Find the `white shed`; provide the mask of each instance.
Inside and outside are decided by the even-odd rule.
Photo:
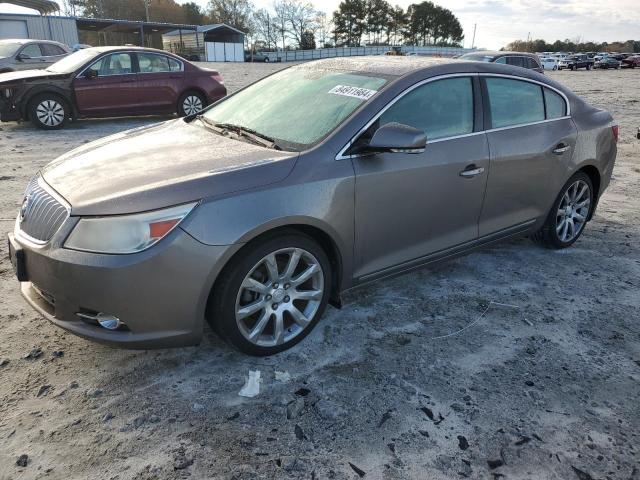
[[[163,35],[164,49],[177,53],[198,53],[205,61],[218,62],[244,62],[244,48],[245,34],[231,26],[224,24],[213,24],[209,25],[198,26],[196,32],[175,30]]]

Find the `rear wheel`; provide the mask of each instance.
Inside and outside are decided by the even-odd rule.
[[[70,113],[67,103],[63,98],[55,94],[44,93],[37,96],[30,101],[28,109],[30,121],[36,126],[42,129],[57,129],[62,128],[67,121]]]
[[[567,181],[554,203],[542,228],[532,236],[533,240],[547,248],[560,249],[571,246],[581,236],[594,205],[594,195],[592,182],[588,175],[582,172],[578,172]]]
[[[179,116],[194,115],[201,111],[206,105],[206,101],[202,94],[194,91],[190,91],[183,94],[180,98],[178,103],[178,107],[177,112]]]
[[[260,240],[254,244],[250,244],[229,263],[216,285],[209,311],[208,319],[223,338],[247,354],[261,356],[274,354],[289,348],[296,344],[309,334],[324,312],[331,288],[331,267],[326,253],[312,238],[297,233],[290,233]]]

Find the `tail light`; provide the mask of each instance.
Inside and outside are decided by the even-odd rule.
[[[221,84],[224,84],[224,80],[222,76],[218,73],[215,73],[210,77],[216,81]]]
[[[619,136],[619,127],[618,125],[614,125],[613,127],[612,125],[612,130],[615,142],[618,142]]]

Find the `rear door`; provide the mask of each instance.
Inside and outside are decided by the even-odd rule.
[[[566,174],[576,141],[576,129],[568,113],[568,106],[565,98],[557,92],[540,84],[515,77],[497,76],[486,76],[482,78],[488,122],[491,128],[487,133],[491,155],[490,170],[480,222],[479,231],[481,237],[515,227],[523,227],[546,215],[566,178]]]
[[[40,43],[40,48],[42,52],[44,60],[43,64],[44,62],[48,66],[58,61],[66,56],[67,52],[63,48],[58,45],[46,43]]]
[[[421,153],[392,152],[353,157],[356,180],[355,206],[356,242],[356,277],[366,277],[397,265],[404,266],[432,253],[474,240],[478,237],[478,222],[484,194],[489,163],[489,154],[486,137],[478,125],[481,106],[475,101],[480,95],[473,76],[461,76],[432,81],[413,89],[388,108],[363,136],[368,136],[381,125],[397,122],[425,130],[427,137],[427,148]]]
[[[149,113],[168,113],[176,111],[179,96],[181,92],[184,78],[183,63],[171,57],[165,55],[138,51],[137,55],[139,68],[138,79],[138,84],[140,104],[140,109]]]
[[[127,115],[140,113],[137,85],[137,74],[132,54],[127,52],[118,52],[105,55],[88,67],[74,79],[73,86],[79,111],[82,115],[93,116],[104,116]],[[91,77],[87,75],[89,70],[95,72],[98,76]]]

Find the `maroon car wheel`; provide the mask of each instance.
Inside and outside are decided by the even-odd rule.
[[[29,102],[29,117],[32,123],[36,126],[43,129],[58,129],[63,127],[69,116],[69,110],[66,101],[61,97],[54,94],[45,93],[38,95]]]
[[[179,101],[178,106],[178,115],[182,117],[183,116],[192,115],[196,114],[202,110],[206,105],[206,101],[203,96],[199,93],[194,91],[190,91],[182,95]]]

